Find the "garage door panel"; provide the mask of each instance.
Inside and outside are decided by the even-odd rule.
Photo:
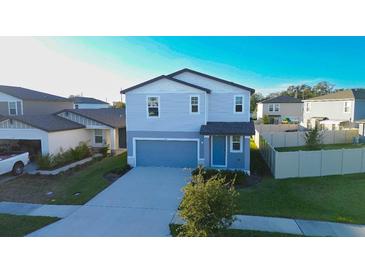
[[[177,141],[155,140],[136,140],[136,154],[137,166],[155,166],[174,167],[178,167],[182,168],[184,167],[195,168],[197,165],[197,141]]]

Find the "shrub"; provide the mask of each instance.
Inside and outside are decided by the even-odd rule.
[[[245,172],[237,170],[231,171],[233,170],[225,170],[209,169],[205,169],[201,167],[198,167],[198,168],[192,171],[192,175],[198,175],[200,172],[206,181],[207,180],[217,175],[218,174],[225,178],[226,183],[234,185],[238,185],[238,184],[242,185],[245,183],[247,174]]]
[[[306,146],[311,147],[315,147],[321,144],[322,140],[322,135],[317,126],[311,129],[306,132],[305,133],[304,139],[305,139]]]
[[[271,120],[269,116],[268,115],[264,115],[262,120],[264,124],[271,124]]]
[[[236,197],[238,194],[231,185],[228,185],[225,178],[220,173],[206,180],[203,175],[203,169],[200,169],[198,174],[192,176],[192,180],[188,185],[184,187],[184,196],[180,208],[180,215],[186,222],[179,230],[179,236],[211,236],[217,233],[225,230],[231,225],[234,220],[233,214],[234,214],[236,207]]]
[[[68,149],[69,150],[63,151],[61,148],[59,153],[52,155],[48,154],[44,156],[38,156],[36,160],[37,164],[40,169],[53,169],[67,164],[73,162],[78,161],[87,157],[91,156],[91,151],[89,147],[88,147],[86,143],[80,143],[77,147]]]
[[[108,146],[106,146],[102,147],[99,151],[103,156],[103,157],[107,157],[108,156],[109,148]]]

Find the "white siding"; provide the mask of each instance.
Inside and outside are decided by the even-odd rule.
[[[50,154],[54,154],[59,153],[62,147],[63,151],[78,146],[80,142],[85,142],[89,144],[90,146],[91,136],[91,131],[86,129],[77,129],[73,130],[61,131],[56,132],[52,132],[48,133],[48,137],[49,151]]]
[[[306,112],[306,102],[304,102],[304,110],[303,115],[304,119],[303,121],[305,124],[307,120],[313,117],[326,117],[332,120],[342,120],[353,121],[354,101],[348,100],[334,101],[311,101],[310,103],[311,107],[309,112]],[[344,112],[344,102],[351,102],[350,112],[346,113]]]

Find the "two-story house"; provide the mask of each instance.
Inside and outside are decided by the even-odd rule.
[[[346,90],[342,90],[334,93],[330,93],[325,95],[304,100],[303,125],[308,128],[318,127],[330,130],[336,130],[344,128],[348,128],[356,126],[356,121],[365,118],[365,89],[348,89]]]
[[[290,96],[278,96],[276,97],[270,98],[260,102],[257,105],[257,119],[262,119],[266,115],[275,123],[281,123],[284,119],[288,119],[293,122],[298,122],[298,123],[302,120],[303,114],[303,104],[301,100]]]
[[[107,146],[113,151],[117,150],[120,148],[125,148],[125,113],[124,109],[107,108],[79,109],[74,109],[74,102],[66,98],[42,92],[19,87],[5,86],[0,86],[0,147],[9,147],[16,148],[30,152],[31,156],[39,154],[55,154],[63,150],[77,146],[80,142],[85,142],[95,149],[102,147]]]
[[[250,97],[254,89],[206,74],[189,69],[182,69],[167,76],[163,75],[121,91],[125,94],[126,102],[126,115],[128,163],[133,166],[158,166],[195,168],[199,165],[216,168],[241,169],[250,172],[250,152],[249,141],[250,135],[254,134],[254,124],[250,120]]]

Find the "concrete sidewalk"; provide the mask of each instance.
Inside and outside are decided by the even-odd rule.
[[[319,236],[323,237],[327,236],[340,237],[365,237],[365,225],[346,224],[342,223],[329,222],[309,220],[304,220],[284,218],[274,217],[253,216],[245,215],[235,215],[236,219],[230,228],[234,229],[249,230],[284,233],[304,236]],[[179,216],[175,215],[172,223],[178,224],[182,224],[183,222]]]
[[[81,207],[82,206],[70,205],[52,205],[36,204],[26,203],[4,202],[0,202],[0,213],[7,214],[19,215],[36,216],[46,216],[53,217],[64,218],[68,216]]]

